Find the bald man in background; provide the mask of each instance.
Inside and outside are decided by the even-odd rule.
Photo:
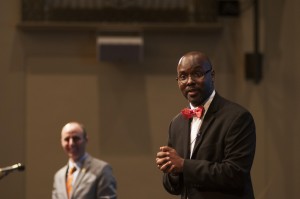
[[[111,166],[107,162],[94,158],[86,152],[86,146],[88,142],[87,133],[83,125],[77,122],[69,122],[62,128],[61,135],[61,144],[69,159],[67,164],[55,173],[52,195],[52,199],[117,199],[116,188],[116,181],[113,175]],[[71,171],[72,177],[68,176]]]

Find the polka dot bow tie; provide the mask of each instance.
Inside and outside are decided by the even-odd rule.
[[[199,106],[201,107],[198,107],[195,109],[184,108],[181,112],[182,114],[186,119],[191,119],[189,118],[196,117],[201,118],[204,113],[204,111],[205,111],[203,106]]]

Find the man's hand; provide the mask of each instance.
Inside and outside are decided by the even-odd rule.
[[[158,169],[159,169],[165,173],[170,173],[177,174],[183,171],[183,165],[184,159],[179,156],[176,151],[176,150],[170,147],[166,146],[162,146],[161,148],[160,146],[160,151],[157,153],[156,162]]]

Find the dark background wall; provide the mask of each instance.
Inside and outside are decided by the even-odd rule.
[[[300,174],[298,170],[300,159],[296,152],[299,151],[298,135],[299,107],[299,52],[299,9],[300,3],[296,0],[287,1],[277,0],[264,0],[260,2],[261,10],[260,24],[261,48],[264,55],[263,80],[258,84],[246,80],[244,76],[244,53],[253,51],[252,9],[245,10],[239,18],[219,18],[223,26],[220,31],[206,32],[198,31],[144,32],[144,47],[145,57],[143,63],[120,63],[98,62],[96,58],[96,33],[89,31],[62,31],[56,30],[26,31],[15,28],[20,21],[20,1],[14,0],[0,3],[0,90],[0,133],[1,137],[0,152],[0,168],[22,161],[27,167],[25,172],[15,172],[0,180],[0,199],[35,199],[51,197],[52,182],[55,171],[67,162],[59,141],[61,127],[70,120],[82,121],[87,127],[90,139],[88,149],[91,154],[111,163],[118,181],[118,193],[120,198],[178,198],[169,195],[162,189],[161,174],[155,167],[155,155],[158,147],[166,143],[168,124],[172,117],[186,104],[177,87],[175,79],[177,62],[181,55],[190,50],[202,50],[210,56],[216,71],[216,89],[222,95],[246,107],[252,112],[257,124],[257,151],[252,172],[256,198],[261,199],[299,198],[299,188]]]

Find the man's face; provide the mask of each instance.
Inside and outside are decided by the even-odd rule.
[[[83,130],[79,124],[75,123],[67,123],[63,128],[61,134],[61,143],[64,150],[66,152],[70,159],[74,160],[72,161],[77,161],[78,159],[84,155],[86,147],[87,141],[87,137],[84,135]]]
[[[183,57],[179,62],[177,69],[178,81],[178,86],[182,93],[189,102],[194,106],[201,106],[210,95],[214,89],[213,83],[214,79],[214,73],[208,60],[204,57],[197,55],[193,54],[189,55]]]

